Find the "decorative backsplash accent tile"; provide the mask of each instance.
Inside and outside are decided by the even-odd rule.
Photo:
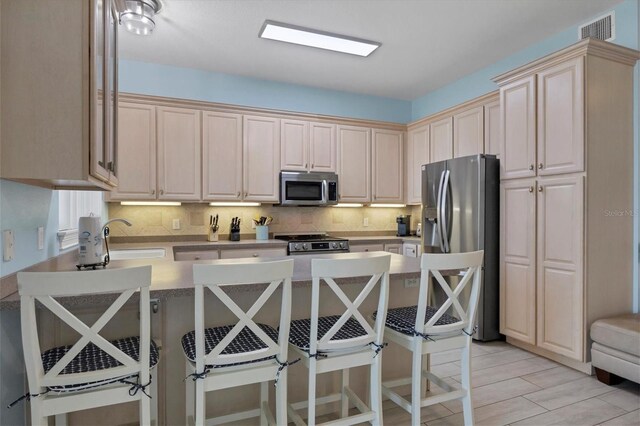
[[[273,216],[273,221],[269,226],[270,233],[315,232],[332,232],[395,231],[397,227],[395,219],[398,215],[412,214],[412,230],[415,230],[420,214],[420,207],[392,208],[379,208],[281,207],[266,205],[258,207],[212,207],[202,204],[184,204],[180,206],[123,206],[118,203],[108,203],[109,218],[125,218],[131,221],[132,226],[128,227],[118,223],[112,223],[111,236],[173,236],[206,234],[210,215],[219,214],[220,234],[229,233],[231,219],[236,216],[241,218],[241,233],[255,232],[251,227],[252,217]],[[173,219],[180,219],[180,230],[172,230]],[[365,217],[369,219],[369,226],[363,227],[363,221]]]

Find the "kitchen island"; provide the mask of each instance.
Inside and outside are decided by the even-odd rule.
[[[161,347],[161,359],[154,377],[158,379],[160,424],[179,425],[184,423],[185,361],[180,342],[181,336],[194,329],[194,309],[192,267],[194,263],[250,263],[281,259],[294,259],[292,319],[308,318],[310,314],[311,294],[311,259],[316,258],[361,258],[384,254],[391,255],[389,308],[417,304],[418,288],[405,286],[405,280],[420,277],[419,259],[383,252],[291,256],[276,258],[252,258],[217,260],[174,261],[174,253],[189,247],[200,250],[204,248],[212,250],[230,246],[228,242],[209,243],[203,242],[186,244],[182,243],[145,243],[112,245],[112,249],[159,248],[166,250],[164,257],[149,259],[113,260],[107,268],[116,268],[153,265],[151,295],[157,309],[152,314],[152,337]],[[258,385],[211,393],[208,398],[208,414],[223,415],[234,411],[255,407],[258,402]],[[69,414],[69,424],[123,424],[137,418],[137,404],[126,404],[116,410],[105,408]],[[86,323],[92,324],[115,298],[111,295],[97,294],[85,297],[65,297],[58,300]],[[39,320],[43,350],[76,341],[76,335],[46,310],[41,308]],[[110,339],[137,334],[137,303],[128,303],[104,330],[103,336]],[[384,352],[384,378],[389,379],[409,375],[410,359],[406,352],[389,346]],[[233,324],[238,320],[208,292],[206,299],[206,326]],[[307,371],[300,364],[289,369],[289,400],[294,402],[305,398],[307,385]],[[76,254],[72,252],[32,267],[31,271],[64,271],[75,270]],[[229,287],[233,300],[246,310],[259,295],[262,284]],[[276,326],[279,317],[280,292],[276,292],[256,316],[257,321]],[[320,314],[325,315],[343,314],[344,306],[325,286],[321,291]],[[369,277],[337,280],[349,298],[355,298]],[[318,377],[318,394],[323,395],[339,388],[339,375],[327,374]],[[353,387],[356,392],[363,392],[367,385],[367,372],[362,368],[355,368],[351,374]],[[19,296],[14,293],[0,300],[0,309],[12,310],[19,309]],[[271,248],[283,243],[270,241],[246,241],[241,248]],[[377,291],[362,304],[362,312],[370,314],[376,309]],[[2,286],[15,284],[15,276],[3,278]]]

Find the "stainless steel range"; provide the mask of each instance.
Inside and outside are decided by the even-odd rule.
[[[325,234],[296,234],[292,235],[274,235],[275,239],[283,240],[288,242],[287,254],[292,255],[319,253],[345,253],[349,252],[349,243],[347,239],[332,237]]]

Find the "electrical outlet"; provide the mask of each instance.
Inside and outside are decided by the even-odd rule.
[[[174,219],[173,218],[172,225],[172,229],[175,230],[180,230],[180,219],[178,218]]]
[[[419,287],[420,283],[420,279],[418,278],[409,278],[404,280],[404,287],[407,288],[412,288]]]
[[[369,221],[368,217],[365,217],[363,220],[363,225],[364,227],[368,227],[369,225]]]
[[[3,230],[3,260],[6,262],[13,260],[14,252],[14,235],[12,230]]]
[[[38,250],[43,250],[44,248],[44,228],[45,227],[41,226],[37,228],[38,242]]]

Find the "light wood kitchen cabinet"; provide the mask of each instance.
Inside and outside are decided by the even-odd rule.
[[[157,107],[157,114],[158,200],[173,200],[196,201],[201,200],[201,111],[183,108]]]
[[[372,129],[372,202],[377,203],[402,203],[404,198],[404,159],[403,132],[390,130],[376,129]]]
[[[501,95],[503,184],[501,199],[501,263],[500,292],[501,330],[512,344],[551,358],[585,372],[591,373],[589,328],[595,320],[628,312],[632,310],[633,232],[633,177],[633,67],[640,56],[639,52],[594,39],[587,39],[556,53],[496,77]],[[535,251],[533,242],[531,232],[535,232]]]
[[[368,252],[381,251],[385,251],[384,244],[380,243],[376,244],[358,244],[350,243],[350,252],[354,253],[357,252]]]
[[[118,113],[118,134],[119,148],[117,154],[118,169],[120,173],[119,184],[110,194],[110,200],[153,200],[157,199],[156,182],[156,109],[154,105],[126,103],[120,102]]]
[[[453,117],[448,117],[443,119],[430,123],[430,162],[432,163],[453,158]]]
[[[583,326],[583,277],[584,193],[583,176],[572,176],[565,177],[541,178],[538,182],[538,197],[537,280],[537,346],[579,360],[582,356],[581,352],[586,331]]]
[[[309,167],[309,122],[297,120],[283,119],[280,121],[281,131],[280,129],[281,170],[294,171],[308,171]]]
[[[220,258],[218,250],[203,250],[199,251],[182,251],[174,253],[174,261],[186,261],[209,260],[215,260]]]
[[[483,107],[481,106],[453,115],[453,157],[455,158],[484,153],[484,124]]]
[[[501,205],[500,219],[501,223],[500,238],[500,333],[513,337],[530,344],[535,344],[536,340],[536,228],[536,184],[535,179],[523,179],[525,180],[506,181],[502,184],[500,197]]]
[[[420,243],[412,243],[406,242],[402,244],[403,250],[403,254],[404,256],[416,258],[421,256],[422,252],[421,245]]]
[[[336,125],[327,123],[310,122],[310,147],[309,151],[310,171],[325,172],[336,172],[337,166],[337,154],[336,131]]]
[[[403,255],[403,245],[401,244],[397,244],[393,243],[395,244],[384,244],[384,251],[391,253]]]
[[[425,125],[408,131],[406,168],[407,182],[407,187],[406,204],[420,204],[422,201],[422,189],[421,189],[422,175],[421,166],[430,162],[429,151],[429,126]]]
[[[205,111],[202,118],[203,122],[202,128],[203,134],[202,149],[203,201],[238,201],[242,199],[242,162],[243,141],[242,136],[243,117],[239,114]]]
[[[272,257],[282,257],[287,256],[286,248],[272,248],[268,249],[236,249],[220,250],[220,259],[246,258],[257,257],[263,257],[267,258]]]
[[[118,25],[112,0],[70,0],[63,2],[42,1],[38,2],[13,1],[0,3],[3,31],[0,62],[2,79],[1,118],[2,124],[0,177],[51,188],[84,189],[110,189],[117,184],[117,164],[115,156],[117,140],[117,39]]]
[[[339,202],[347,202],[366,203],[371,201],[371,132],[369,128],[362,127],[338,125],[337,130],[338,166],[337,172],[339,176]]]
[[[280,147],[280,119],[269,117],[244,115],[243,120],[243,200],[247,201],[268,202],[279,202]]]
[[[584,57],[578,57],[543,70],[537,74],[537,143],[538,175],[547,175],[584,171],[584,76],[583,67]]]
[[[495,155],[500,159],[500,101],[498,100],[484,105],[484,150],[485,154]]]

